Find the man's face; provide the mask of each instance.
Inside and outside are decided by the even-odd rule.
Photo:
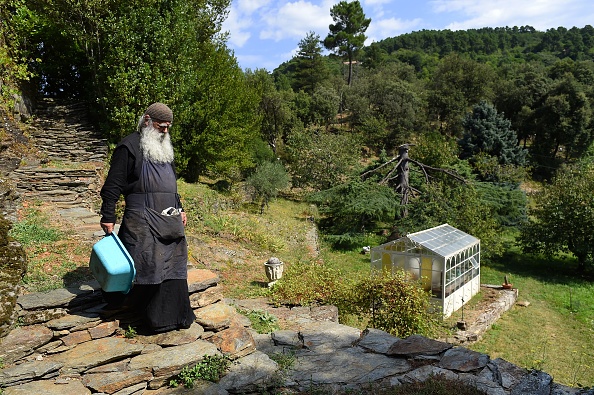
[[[153,127],[161,133],[168,133],[172,125],[171,122],[169,122],[153,118],[152,119],[152,123]],[[148,122],[151,118],[147,119],[147,125],[148,127]]]

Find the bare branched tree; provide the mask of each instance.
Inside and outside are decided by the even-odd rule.
[[[407,206],[411,193],[420,193],[420,191],[409,185],[409,163],[412,163],[419,167],[423,174],[427,183],[430,183],[430,172],[439,172],[444,173],[451,177],[465,184],[466,180],[451,169],[438,168],[426,165],[409,157],[409,148],[415,145],[406,143],[398,147],[398,155],[378,166],[361,174],[361,179],[365,180],[373,174],[379,173],[381,169],[390,168],[378,184],[391,186],[400,197],[400,203],[401,209],[397,216],[404,219],[408,214]]]

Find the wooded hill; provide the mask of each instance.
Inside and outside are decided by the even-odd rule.
[[[594,126],[592,114],[594,95],[594,28],[555,28],[542,33],[528,26],[460,31],[423,31],[406,34],[363,47],[365,29],[369,23],[358,1],[337,3],[330,11],[335,21],[324,38],[310,31],[299,43],[298,55],[270,73],[265,70],[242,70],[226,44],[227,36],[220,30],[231,2],[227,0],[125,2],[118,0],[72,3],[65,0],[20,0],[1,6],[0,43],[3,81],[2,98],[9,108],[14,91],[86,102],[96,125],[113,144],[134,130],[139,115],[152,101],[166,102],[176,114],[172,133],[179,175],[191,183],[206,177],[230,188],[245,184],[261,210],[280,191],[315,202],[321,212],[319,227],[335,245],[350,248],[382,234],[397,235],[446,222],[480,238],[487,254],[502,252],[502,229],[528,224],[526,198],[521,186],[533,180],[552,182],[562,172],[578,172],[584,182],[588,181]],[[585,204],[588,209],[576,214],[562,197],[563,221],[534,213],[533,240],[544,240],[542,233],[559,228],[554,222],[594,224],[594,202],[576,191],[573,207]],[[587,237],[568,239],[562,233],[547,236],[547,248],[568,250],[580,257],[581,266],[592,257],[594,245]],[[409,144],[408,158],[425,166],[410,170],[405,211],[401,205],[404,188],[394,160],[403,144]],[[346,33],[338,15],[355,20],[356,31]],[[536,252],[545,248],[526,239],[525,246]],[[323,46],[335,53],[323,56]],[[594,234],[594,229],[581,228],[584,233]]]

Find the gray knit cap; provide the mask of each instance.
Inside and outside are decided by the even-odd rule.
[[[144,114],[149,115],[151,119],[154,119],[167,122],[173,122],[173,113],[171,109],[166,105],[162,103],[157,102],[150,105],[146,110]]]

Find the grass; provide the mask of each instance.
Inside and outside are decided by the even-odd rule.
[[[500,357],[519,366],[542,369],[553,376],[555,382],[571,386],[594,387],[594,283],[590,277],[576,273],[576,262],[569,256],[553,259],[523,255],[513,244],[514,234],[507,236],[507,253],[499,259],[481,262],[481,283],[502,284],[505,274],[519,291],[519,300],[531,302],[528,307],[515,306],[498,320],[479,342],[468,346],[493,358]],[[337,252],[332,250],[322,242],[318,251],[311,221],[312,209],[308,204],[281,199],[273,200],[263,215],[257,214],[257,209],[245,204],[240,188],[223,193],[215,192],[207,185],[180,182],[180,190],[189,219],[187,232],[191,265],[211,270],[220,275],[224,297],[235,298],[267,297],[269,293],[263,264],[273,255],[285,262],[285,274],[290,265],[301,262],[321,262],[330,267],[341,270],[344,276],[351,278],[369,271],[369,255],[363,255],[358,251]],[[38,291],[60,287],[89,276],[88,259],[91,247],[73,238],[67,233],[52,225],[51,219],[41,206],[29,205],[21,212],[21,218],[11,233],[24,244],[29,260],[29,270],[24,280],[28,291]],[[343,323],[356,327],[364,326],[353,317],[340,317]],[[469,310],[477,301],[475,297],[468,306]]]
[[[80,242],[70,235],[69,230],[55,221],[49,208],[40,204],[25,204],[20,213],[20,220],[13,225],[9,235],[21,243],[26,252],[28,264],[26,273],[23,279],[24,288],[30,292],[41,292],[63,287],[91,278],[91,273],[88,267],[88,262],[91,245]]]
[[[592,346],[594,331],[594,284],[589,277],[580,275],[575,271],[576,264],[569,258],[550,259],[523,255],[516,249],[512,248],[500,259],[482,267],[482,281],[494,283],[502,280],[504,275],[508,275],[510,280],[519,291],[519,300],[530,302],[528,307],[515,306],[499,320],[480,342],[470,346],[474,350],[488,354],[493,358],[501,358],[520,366],[543,370],[552,375],[556,382],[575,387],[594,387],[594,353]]]

